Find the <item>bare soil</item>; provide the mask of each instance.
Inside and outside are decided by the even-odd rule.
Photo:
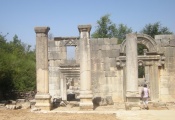
[[[38,113],[30,112],[30,110],[29,109],[25,110],[24,109],[14,110],[0,109],[0,120],[117,120],[115,114],[88,114],[80,113],[82,114],[74,113],[75,114],[71,113]]]

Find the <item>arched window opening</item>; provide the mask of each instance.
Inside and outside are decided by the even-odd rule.
[[[138,42],[137,47],[138,56],[139,55],[144,55],[144,50],[145,48],[148,52],[148,48],[143,44],[139,44]]]
[[[145,67],[143,66],[138,66],[138,78],[144,78],[145,74]]]

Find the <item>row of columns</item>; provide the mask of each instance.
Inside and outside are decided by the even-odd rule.
[[[37,93],[35,96],[36,102],[35,106],[45,110],[50,110],[52,106],[51,103],[51,97],[49,94],[49,87],[48,68],[48,33],[50,29],[49,27],[35,27],[36,39],[36,69],[37,89]],[[80,108],[83,109],[93,109],[92,97],[91,82],[91,67],[90,46],[89,41],[90,35],[91,25],[80,25],[78,27],[80,34]]]
[[[36,105],[34,106],[41,108],[41,109],[50,110],[52,106],[51,105],[51,100],[50,102],[51,97],[49,94],[49,88],[48,67],[48,31],[51,29],[48,27],[37,27],[35,28],[36,36],[36,61],[37,81],[37,93],[35,97],[36,101]],[[90,47],[89,38],[90,40],[90,35],[91,25],[80,25],[78,27],[80,35],[80,108],[83,109],[93,109],[92,97],[91,80],[91,62]],[[129,34],[127,35],[126,36],[126,97],[128,102],[131,101],[137,101],[138,93],[138,75],[137,44],[137,38],[136,34]]]

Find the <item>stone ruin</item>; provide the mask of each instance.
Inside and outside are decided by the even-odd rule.
[[[61,99],[62,101],[79,100],[79,105],[80,109],[88,109],[93,110],[94,104],[103,105],[123,103],[127,105],[138,105],[140,98],[140,89],[142,84],[148,84],[150,91],[150,98],[152,102],[160,101],[165,102],[170,102],[175,100],[175,35],[157,35],[153,38],[145,34],[137,34],[131,33],[126,35],[126,40],[123,41],[122,44],[118,44],[118,38],[90,38],[91,25],[78,25],[79,37],[56,37],[52,40],[48,40],[48,35],[49,27],[35,27],[36,37],[36,52],[37,86],[37,93],[35,97],[36,102],[35,106],[45,110],[51,110],[54,104],[54,100]],[[75,58],[71,60],[67,58],[67,47],[72,46],[75,48]],[[144,55],[138,55],[137,50],[137,44],[141,44],[145,45],[147,49],[144,50]],[[138,78],[138,66],[143,66],[145,71],[144,78]]]

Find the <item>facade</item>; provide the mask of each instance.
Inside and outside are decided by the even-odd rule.
[[[140,98],[140,91],[142,83],[148,84],[150,92],[151,101],[160,101],[165,102],[170,101],[174,101],[175,97],[175,52],[175,35],[157,35],[153,38],[144,34],[128,34],[122,44],[118,44],[118,38],[97,38],[99,39],[90,38],[91,25],[79,25],[78,28],[80,35],[79,37],[56,37],[52,40],[48,40],[48,35],[49,27],[36,27],[35,30],[36,34],[37,70],[37,85],[36,106],[46,109],[50,109],[52,105],[52,100],[60,98],[63,100],[70,100],[69,95],[74,94],[76,99],[80,99],[79,105],[81,109],[93,109],[93,103],[101,105],[115,103],[137,103]],[[75,51],[75,57],[73,60],[67,59],[67,49],[71,45]],[[143,44],[148,49],[144,49],[144,55],[137,55],[137,44]],[[138,66],[143,66],[145,72],[143,78],[138,78]]]

